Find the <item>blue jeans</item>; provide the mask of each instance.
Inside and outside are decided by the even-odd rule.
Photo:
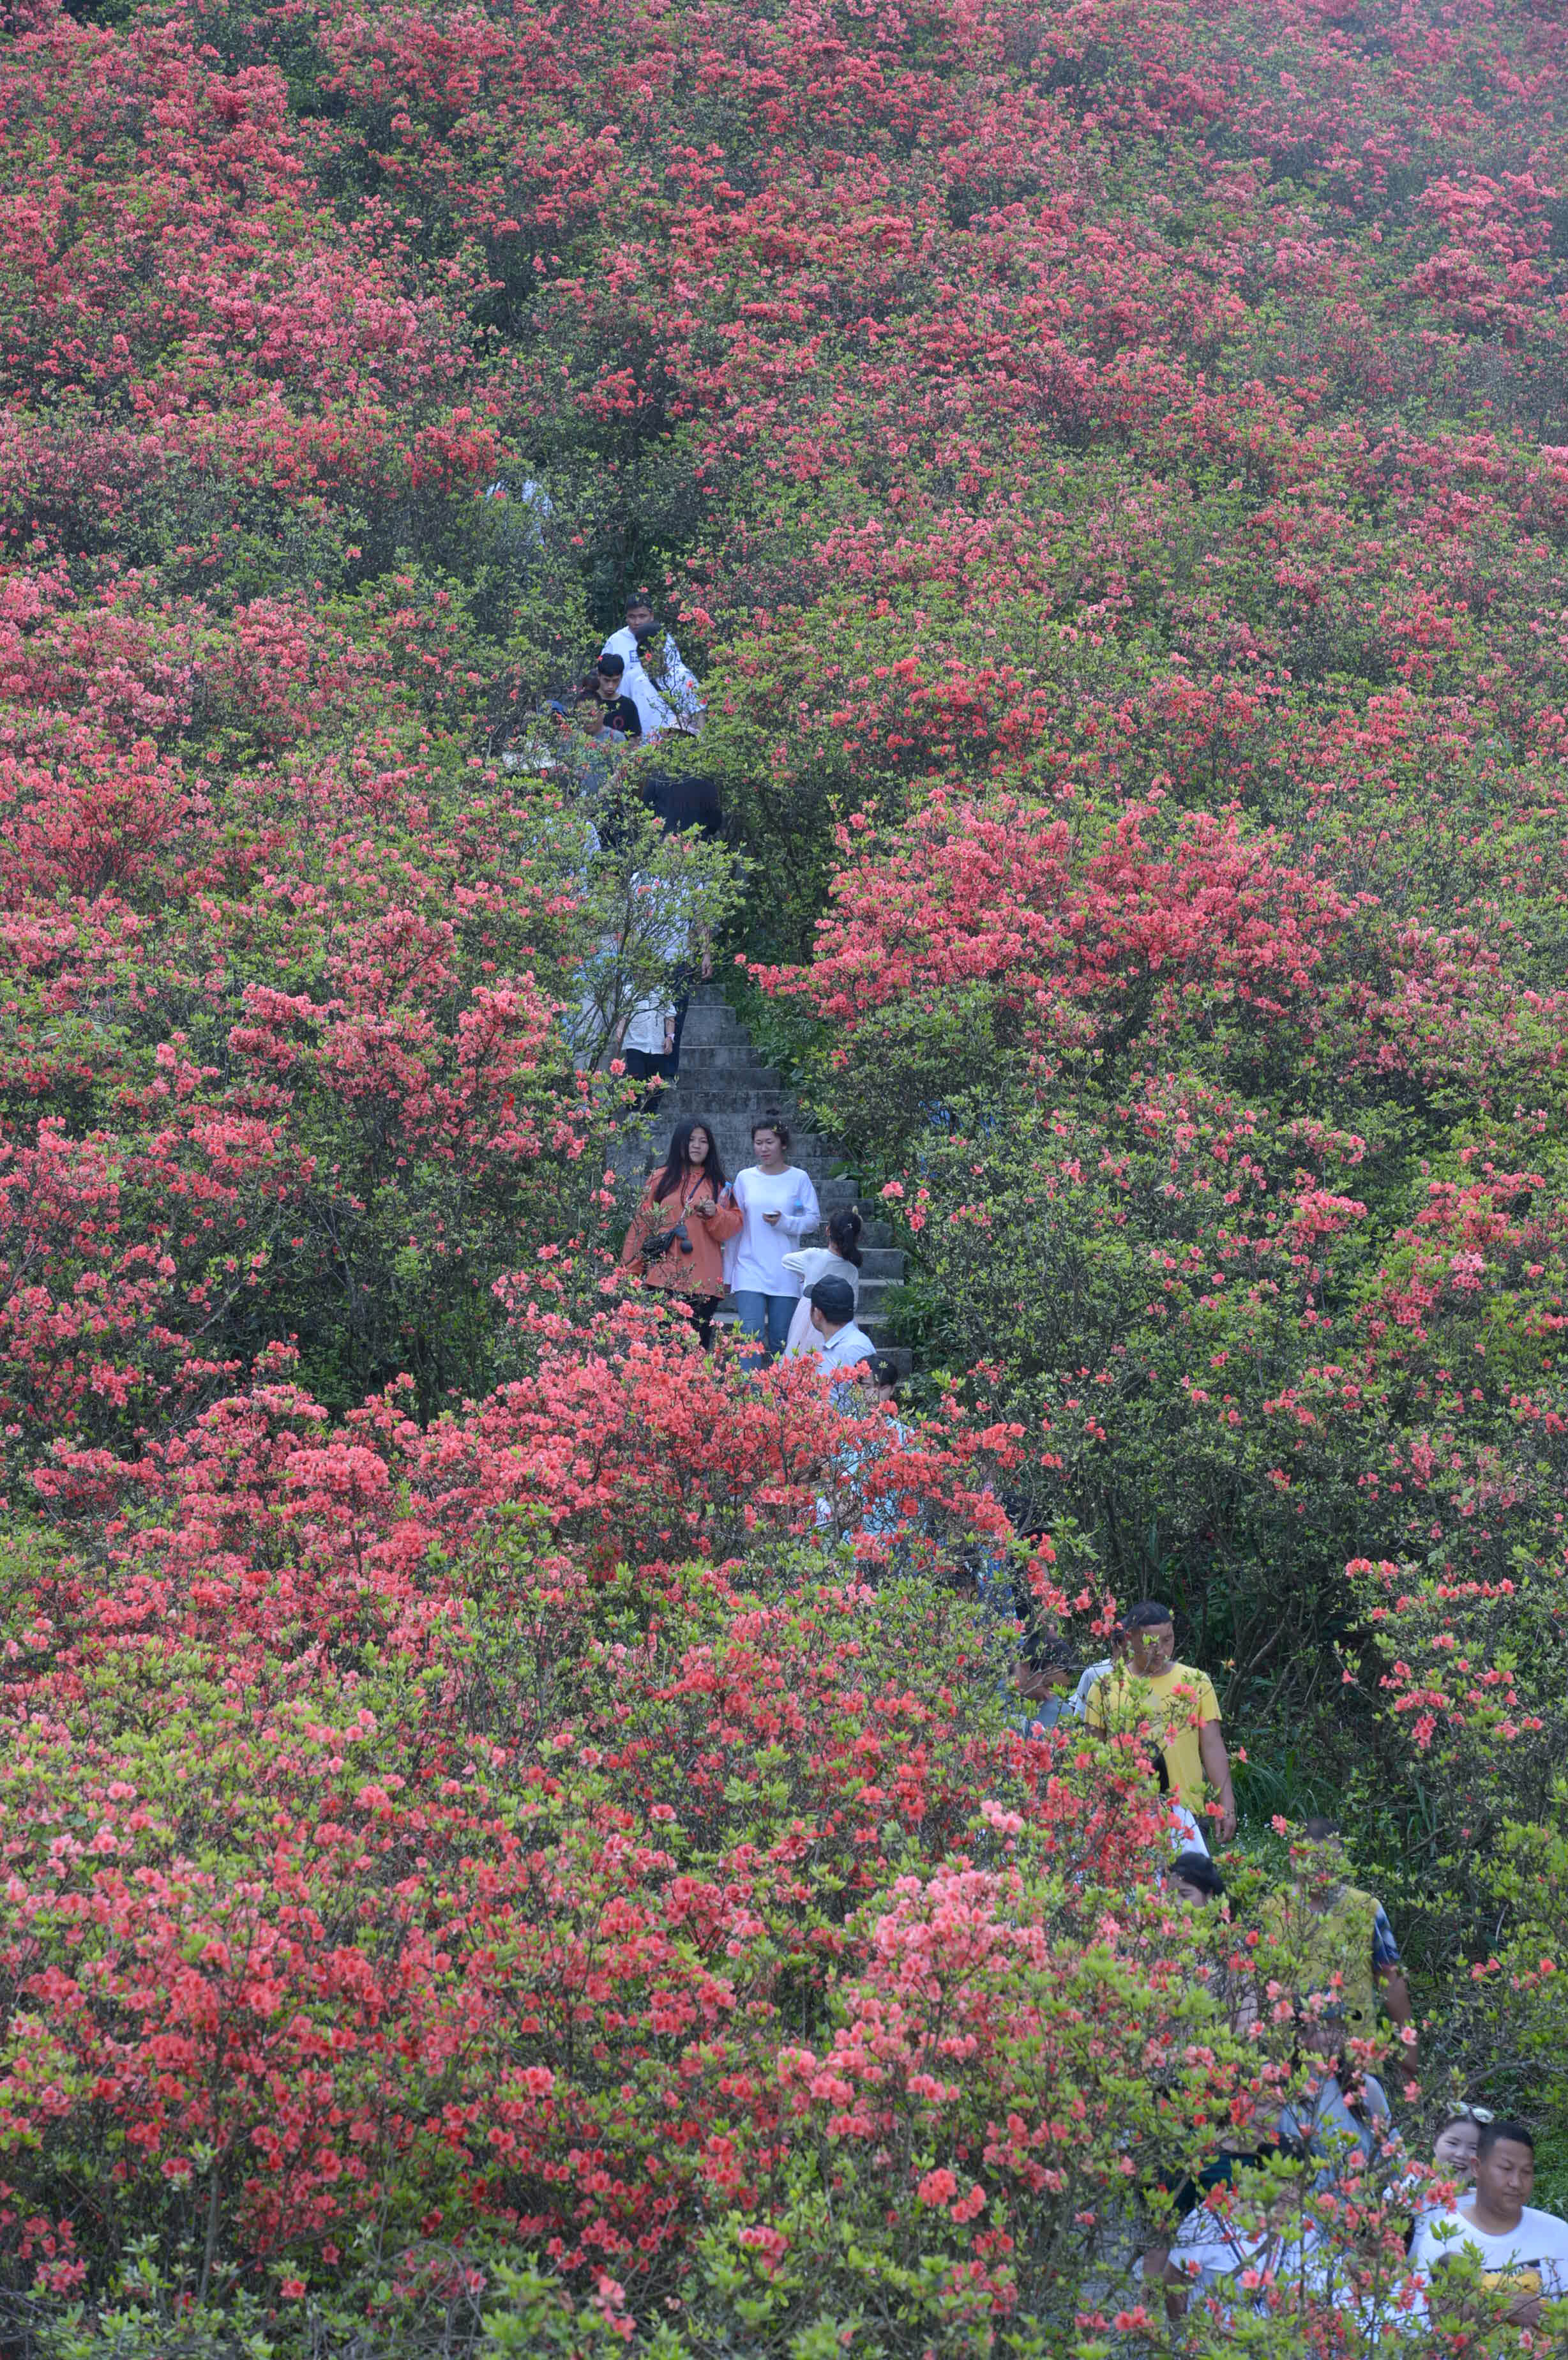
[[[764,1341],[763,1362],[767,1365],[786,1345],[798,1297],[764,1295],[761,1291],[736,1291],[735,1298],[739,1311],[741,1328],[747,1337]]]

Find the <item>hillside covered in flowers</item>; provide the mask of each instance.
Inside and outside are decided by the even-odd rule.
[[[1514,2354],[1520,2322],[1412,2285],[1406,2246],[1438,2125],[1463,2098],[1534,2125],[1538,2202],[1568,2212],[1568,20],[1547,0],[13,0],[0,56],[0,2326],[16,2360],[501,2359],[830,2360],[1216,2352]],[[909,1253],[896,1315],[914,1375],[876,1437],[813,1363],[704,1357],[667,1302],[616,1273],[647,1133],[617,1028],[666,972],[648,883],[690,897],[718,982]],[[1266,1907],[1316,1814],[1397,1927],[1415,2020],[1365,2028],[1345,2060],[1387,2089],[1393,2128],[1351,2180],[1294,2177],[1274,2131],[1313,2053]],[[1019,1647],[1088,1666],[1140,1599],[1162,1601],[1219,1692],[1240,1806],[1223,1916],[1176,1903],[1146,1743],[1018,1710]],[[645,584],[701,683],[722,842],[663,834],[634,802],[593,826],[550,717]],[[1138,2274],[1205,2162],[1269,2155],[1243,2318]]]

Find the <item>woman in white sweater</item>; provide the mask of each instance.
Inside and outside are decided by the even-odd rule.
[[[743,1331],[761,1347],[760,1360],[768,1362],[784,1348],[801,1288],[798,1273],[787,1267],[786,1259],[820,1223],[820,1207],[809,1175],[787,1162],[789,1131],[779,1117],[769,1114],[753,1126],[754,1164],[738,1174],[727,1194],[743,1216],[741,1230],[726,1251],[726,1273],[736,1299]]]
[[[831,1215],[827,1225],[828,1247],[809,1248],[784,1256],[784,1267],[798,1277],[802,1292],[792,1315],[786,1349],[790,1353],[821,1349],[821,1338],[811,1321],[809,1291],[822,1278],[833,1275],[847,1282],[857,1304],[862,1256],[857,1244],[864,1226],[857,1209],[846,1207]]]

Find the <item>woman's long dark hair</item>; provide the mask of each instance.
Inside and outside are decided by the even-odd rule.
[[[707,1133],[709,1151],[705,1163],[698,1168],[711,1181],[715,1199],[725,1184],[715,1132],[711,1123],[695,1117],[677,1125],[672,1135],[665,1165],[659,1176],[654,1199],[662,1202],[679,1189],[687,1170],[691,1139],[694,1130],[701,1129]]]
[[[857,1244],[864,1226],[857,1208],[850,1207],[836,1210],[828,1220],[827,1232],[830,1244],[834,1251],[853,1267],[858,1269],[862,1266],[863,1258]]]

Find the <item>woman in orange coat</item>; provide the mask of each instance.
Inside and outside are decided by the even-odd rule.
[[[742,1227],[742,1212],[730,1199],[710,1127],[694,1119],[677,1125],[664,1166],[650,1176],[642,1204],[628,1230],[621,1257],[624,1266],[639,1269],[651,1285],[666,1288],[686,1301],[704,1350],[711,1346],[713,1315],[725,1291],[721,1248]],[[650,1255],[647,1249],[667,1240],[661,1251]]]

